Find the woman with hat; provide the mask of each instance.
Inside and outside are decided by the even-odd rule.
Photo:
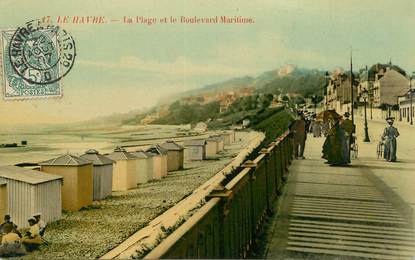
[[[36,223],[36,219],[33,217],[32,217],[28,219],[28,220],[30,227],[30,228],[25,235],[22,241],[28,251],[30,251],[36,248],[43,243],[42,239],[39,233],[39,227]]]
[[[396,139],[399,135],[399,133],[397,128],[393,126],[394,120],[394,118],[390,117],[389,116],[386,120],[389,125],[385,128],[383,133],[382,136],[382,140],[384,144],[384,159],[391,162],[395,162],[397,160],[396,155],[397,143]]]
[[[13,226],[11,225],[5,225],[3,229],[4,235],[2,236],[0,248],[0,257],[11,257],[16,256],[23,255],[26,253],[23,247],[22,248],[21,240],[20,236],[14,232],[13,231]]]

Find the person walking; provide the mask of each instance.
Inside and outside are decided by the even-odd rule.
[[[321,125],[321,132],[325,138],[326,136],[327,138],[327,136],[329,132],[329,122],[326,121],[326,122],[323,121]]]
[[[396,162],[397,158],[396,154],[397,148],[397,142],[396,138],[400,135],[397,128],[393,126],[394,120],[394,118],[390,117],[389,116],[386,120],[389,125],[384,130],[382,136],[382,140],[384,144],[384,159],[390,162]]]
[[[333,118],[334,126],[330,130],[327,136],[323,146],[323,154],[322,158],[326,159],[328,164],[332,166],[343,166],[349,164],[347,153],[347,149],[346,136],[345,132],[341,126],[340,128],[340,123],[338,118]]]
[[[306,135],[306,122],[303,114],[299,112],[299,118],[292,123],[290,127],[290,132],[292,133],[293,137],[294,151],[294,155],[296,159],[305,159],[304,154],[305,145],[307,133]]]
[[[344,116],[345,119],[341,121],[340,126],[344,131],[346,136],[346,142],[347,152],[346,157],[347,155],[347,160],[350,164],[350,150],[352,143],[353,145],[354,139],[353,135],[355,132],[355,126],[352,121],[352,120],[349,119],[350,115],[350,113],[345,111]]]
[[[311,121],[310,127],[310,131],[313,135],[313,137],[321,137],[321,126],[320,122],[316,120],[316,116],[314,114],[313,117]]]

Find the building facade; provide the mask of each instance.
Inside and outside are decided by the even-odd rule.
[[[346,112],[346,111],[350,112],[351,108],[352,90],[350,75],[350,73],[338,72],[333,74],[332,74],[329,80],[327,88],[327,93],[325,101],[326,107],[328,109],[333,109],[340,113]],[[357,85],[355,81],[353,84],[353,98],[354,102],[357,101]]]

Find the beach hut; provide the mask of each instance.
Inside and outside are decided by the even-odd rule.
[[[137,184],[147,183],[149,181],[153,179],[153,158],[147,155],[144,151],[140,150],[133,152],[130,154],[136,157],[136,178]]]
[[[211,158],[216,156],[217,152],[217,141],[213,138],[210,138],[206,139],[206,158]]]
[[[198,139],[200,140],[188,140],[184,142],[185,150],[185,155],[187,160],[202,160],[206,159],[206,144],[207,144],[206,140]]]
[[[28,227],[27,219],[39,211],[42,215],[42,219],[46,222],[49,222],[57,220],[61,218],[62,205],[61,194],[62,183],[63,177],[58,175],[50,174],[38,171],[30,170],[15,166],[0,166],[0,182],[8,184],[0,186],[0,196],[2,201],[7,196],[7,213],[11,215],[13,221],[20,228]],[[5,191],[7,186],[7,194]]]
[[[3,181],[0,181],[0,216],[4,216],[4,215],[8,214],[8,201],[7,186],[7,182]]]
[[[171,140],[169,140],[164,143],[160,145],[160,146],[166,150],[167,150],[167,170],[168,172],[173,171],[175,171],[183,169],[184,163],[184,147]]]
[[[208,138],[216,141],[217,148],[216,149],[218,153],[223,152],[224,150],[224,140],[222,136],[218,135],[213,135]]]
[[[113,165],[113,161],[105,156],[100,154],[97,150],[91,149],[79,157],[89,160],[93,163],[93,200],[100,200],[104,199],[112,194],[112,183]]]
[[[167,150],[166,150],[159,145],[153,145],[145,151],[147,155],[153,158],[153,179],[160,179],[165,176],[167,175]]]
[[[115,191],[123,191],[131,189],[137,187],[136,161],[136,157],[125,151],[127,150],[117,146],[112,154],[107,155],[108,158],[114,161],[113,167],[112,190]]]
[[[229,145],[235,142],[235,132],[233,131],[225,131],[221,133],[222,138],[223,136],[224,141],[224,145]]]
[[[39,163],[41,167],[41,171],[61,176],[63,177],[62,198],[62,209],[70,211],[76,211],[84,207],[91,205],[93,200],[93,166],[92,162],[74,155],[66,154],[53,159],[52,159]]]
[[[207,131],[208,127],[208,125],[207,124],[203,122],[199,122],[199,124],[198,122],[194,128],[194,132],[195,131],[199,133],[202,133]]]

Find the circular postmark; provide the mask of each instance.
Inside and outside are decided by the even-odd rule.
[[[75,42],[70,34],[65,30],[56,25],[45,24],[39,20],[32,20],[16,30],[11,38],[9,45],[9,57],[11,66],[16,73],[27,82],[34,84],[42,84],[40,85],[50,84],[58,81],[68,74],[74,65],[76,54]]]

